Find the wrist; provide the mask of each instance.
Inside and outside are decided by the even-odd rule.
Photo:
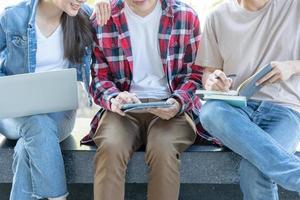
[[[177,97],[171,97],[175,100],[173,101],[176,101],[176,105],[178,110],[177,114],[180,113],[181,109],[182,109],[182,105],[181,100]]]
[[[300,72],[300,61],[288,61],[288,66],[289,70],[292,75],[297,74],[299,74]]]
[[[112,106],[113,104],[116,100],[117,95],[116,95],[112,96],[112,97],[108,99],[109,109],[110,110],[112,110]]]
[[[294,74],[300,75],[300,60],[296,60],[298,61],[295,61],[293,66]]]

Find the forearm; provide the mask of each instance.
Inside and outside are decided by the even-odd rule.
[[[293,73],[293,75],[300,75],[300,60],[296,60],[294,61],[287,61],[290,63]]]
[[[94,100],[95,104],[96,104],[106,109],[110,110],[111,108],[111,104],[110,99],[116,96],[117,96],[120,91],[112,80],[113,80],[112,73],[109,66],[107,61],[102,51],[100,50],[98,45],[95,45],[95,47],[93,50],[93,63],[91,67],[91,71],[92,81],[89,89],[90,93]]]
[[[181,79],[181,80],[177,86],[177,87],[173,92],[172,96],[177,98],[176,99],[181,103],[182,107],[180,114],[181,113],[182,113],[191,109],[192,109],[193,105],[193,98],[197,89],[201,88],[201,82],[202,72],[203,68],[199,66],[195,65],[190,66],[192,69],[190,74],[185,74],[185,78]]]
[[[111,101],[110,103],[111,98],[115,97],[116,96],[121,92],[119,90],[112,81],[104,80],[98,81],[98,79],[93,78],[93,80],[90,87],[90,93],[92,96],[94,100],[95,104],[96,104],[104,108],[105,109],[110,110],[111,108]]]
[[[181,107],[179,114],[181,114],[192,109],[193,105],[193,98],[192,98],[195,92],[196,88],[193,84],[189,83],[186,83],[180,88],[176,90],[172,93],[171,97],[175,99],[180,103]]]

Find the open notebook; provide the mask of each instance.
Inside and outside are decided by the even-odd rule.
[[[200,96],[200,98],[206,101],[207,100],[221,100],[225,101],[229,104],[234,106],[241,107],[247,106],[247,100],[263,87],[262,85],[256,86],[256,82],[262,78],[272,70],[272,68],[271,64],[269,64],[264,67],[263,67],[250,77],[240,84],[237,90],[232,90],[228,92],[212,91],[202,90],[198,90],[197,89],[196,94]]]

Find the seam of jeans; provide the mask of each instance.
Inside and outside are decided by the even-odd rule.
[[[28,161],[30,170],[30,174],[32,189],[32,197],[39,199],[43,198],[42,197],[38,195],[35,194],[35,189],[36,191],[33,178],[32,173],[33,175],[32,168],[32,161],[29,154],[28,153],[27,146],[25,142],[24,144],[24,148],[26,151],[28,155]]]
[[[254,111],[251,117],[253,122],[257,125],[259,126],[260,123],[262,119],[261,120],[260,114],[263,114],[272,110],[275,105],[265,101],[262,101],[260,105],[257,107],[256,111]]]
[[[299,118],[296,120],[298,120],[300,124],[300,113],[292,109],[288,108],[295,116],[295,117]]]
[[[32,174],[33,174],[32,169],[33,168],[32,165],[33,167],[32,161],[29,154],[28,154],[27,145],[25,141],[24,146],[24,148],[28,155],[29,169],[30,167],[30,176],[31,180],[32,190],[31,196],[34,198],[41,199],[46,197],[41,196],[36,193],[36,190],[34,180]]]
[[[258,112],[258,113],[263,111],[267,109],[265,108],[269,106],[266,106],[269,104],[265,101],[261,101],[257,107],[255,111],[255,113]]]

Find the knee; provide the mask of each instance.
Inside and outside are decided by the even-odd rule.
[[[131,149],[127,147],[126,146],[124,143],[116,138],[104,138],[100,143],[99,147],[97,148],[97,152],[95,157],[96,161],[99,160],[109,160],[112,162],[117,162],[119,161],[125,163],[123,164],[127,164],[130,158],[130,153]]]
[[[221,125],[223,120],[226,118],[226,114],[228,111],[229,110],[225,108],[229,105],[221,101],[207,101],[203,106],[200,112],[200,120],[203,127],[208,131],[209,131],[209,127],[216,125]]]
[[[27,151],[25,147],[25,143],[23,139],[21,138],[20,138],[17,143],[14,149],[13,162],[13,171],[15,172],[18,167],[22,165],[19,165],[22,163],[27,165],[29,162],[29,157]],[[24,167],[23,164],[22,167]],[[23,170],[25,170],[24,168]]]
[[[25,143],[23,139],[21,138],[20,138],[17,143],[14,149],[14,159],[17,158],[27,158],[28,156],[27,157],[27,152],[25,147]]]
[[[48,116],[54,121],[57,128],[57,134],[61,142],[62,141],[66,139],[66,138],[70,136],[71,133],[74,128],[75,123],[76,119],[76,111],[68,111],[64,112],[61,112],[50,115]]]
[[[38,115],[34,116],[31,116],[26,120],[24,122],[21,126],[20,130],[20,134],[23,139],[29,144],[31,142],[44,144],[47,143],[51,143],[55,142],[55,143],[59,142],[58,138],[57,137],[57,127],[52,119],[50,118],[46,115]]]
[[[245,192],[249,193],[249,191],[253,191],[251,193],[255,192],[254,193],[262,187],[265,189],[271,189],[274,187],[274,183],[267,177],[258,169],[253,165],[246,160],[242,160],[240,164],[239,171],[240,179],[240,183],[241,189]]]
[[[180,154],[176,149],[175,145],[169,138],[165,137],[164,138],[162,134],[159,134],[159,136],[153,137],[149,137],[147,143],[146,150],[145,154],[147,163],[149,164],[153,161],[156,160],[166,162],[168,163],[168,161],[176,159],[177,161],[179,158],[179,154]]]

